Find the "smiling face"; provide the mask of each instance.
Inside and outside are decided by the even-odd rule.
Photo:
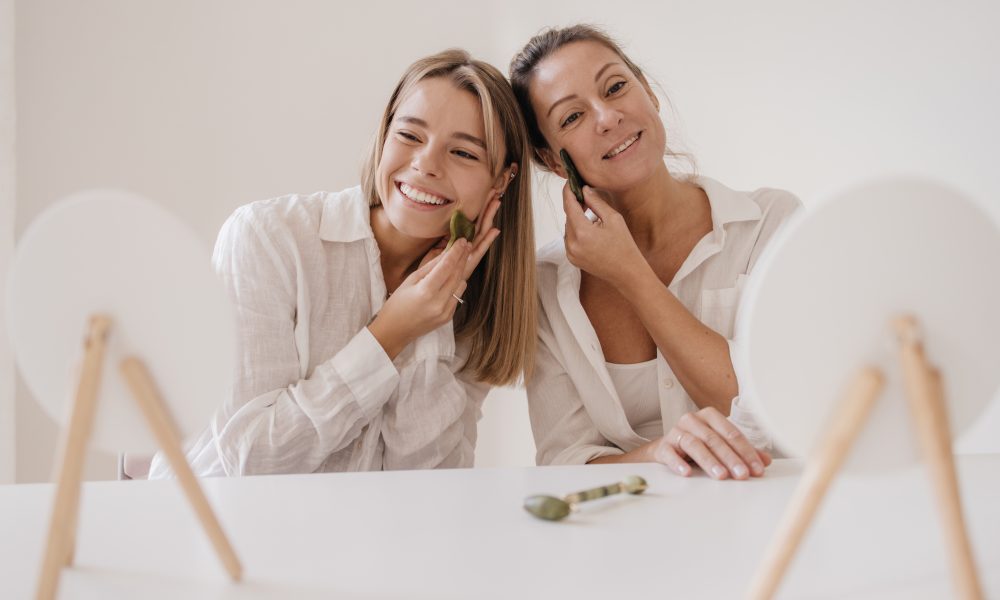
[[[591,186],[613,192],[624,192],[646,180],[664,167],[663,158],[666,148],[665,130],[658,113],[658,103],[653,93],[613,50],[597,42],[581,41],[564,45],[540,62],[535,69],[530,84],[530,99],[539,127],[549,147],[543,154],[549,167],[565,178],[565,173],[558,160],[558,151],[566,148],[584,180]]]
[[[436,238],[446,234],[452,213],[459,209],[471,220],[476,220],[494,188],[500,188],[502,177],[493,177],[488,164],[483,117],[479,100],[473,93],[459,88],[447,78],[435,77],[417,82],[399,105],[389,125],[376,173],[376,189],[385,213],[393,227],[407,235],[419,238]]]

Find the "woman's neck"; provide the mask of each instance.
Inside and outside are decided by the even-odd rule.
[[[704,219],[704,211],[711,211],[704,191],[692,183],[678,180],[671,175],[665,164],[647,180],[623,192],[612,195],[612,205],[623,217],[638,247],[643,253],[652,252],[668,247],[676,235],[678,228],[685,228]]]
[[[413,237],[401,232],[393,226],[381,206],[375,206],[370,209],[370,216],[372,231],[380,252],[380,262],[386,286],[389,293],[393,292],[410,273],[414,271],[423,257],[434,245],[439,240]]]

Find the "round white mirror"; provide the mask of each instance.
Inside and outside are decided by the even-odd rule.
[[[992,219],[966,196],[944,185],[917,180],[873,182],[853,189],[805,213],[776,237],[758,264],[741,306],[737,329],[741,385],[780,449],[793,456],[808,456],[835,413],[848,385],[864,365],[877,366],[885,375],[885,386],[844,467],[852,471],[882,470],[913,462],[918,456],[918,447],[900,373],[898,346],[890,324],[893,317],[907,312],[917,317],[929,361],[941,370],[953,438],[969,427],[992,398],[1000,381],[1000,273],[994,266],[1000,257],[1000,231]]]
[[[91,314],[103,313],[112,320],[97,401],[97,411],[92,440],[107,451],[152,451],[157,446],[118,369],[121,360],[132,355],[144,361],[181,435],[186,438],[203,431],[212,413],[224,400],[231,386],[235,355],[235,331],[234,314],[222,285],[211,269],[209,252],[190,228],[151,201],[132,194],[113,191],[87,191],[58,202],[32,222],[20,239],[9,275],[8,326],[17,363],[30,391],[48,413],[65,427],[77,383],[76,373],[83,356],[83,341]]]

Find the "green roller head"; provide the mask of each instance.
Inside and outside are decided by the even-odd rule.
[[[578,201],[582,204],[584,203],[584,197],[582,189],[587,184],[580,175],[566,149],[561,149],[559,153],[561,159],[566,170],[571,190]]]
[[[624,492],[635,495],[643,493],[647,488],[647,483],[641,476],[627,476],[621,483]]]
[[[474,239],[476,234],[476,229],[475,224],[466,217],[463,212],[459,210],[455,210],[452,215],[450,222],[450,239],[445,250],[449,249],[461,236],[471,243]]]
[[[561,520],[570,514],[571,510],[571,505],[563,500],[555,497],[543,495],[535,495],[527,498],[524,503],[524,509],[536,517],[546,520],[555,521]]]

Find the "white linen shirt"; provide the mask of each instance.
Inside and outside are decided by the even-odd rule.
[[[419,338],[392,361],[367,327],[387,297],[378,248],[370,224],[370,210],[359,186],[336,193],[286,196],[242,206],[222,225],[213,256],[213,265],[226,286],[238,318],[237,368],[232,393],[188,452],[188,460],[199,476],[472,466],[480,408],[489,387],[457,373],[466,358],[456,350],[451,322]],[[151,466],[150,477],[169,476],[169,466],[159,453]]]
[[[527,383],[530,419],[537,450],[537,464],[582,464],[603,456],[621,454],[652,441],[634,432],[607,368],[598,337],[579,299],[581,271],[567,260],[563,239],[559,239],[539,251],[538,278],[540,304],[538,349],[534,375]],[[734,191],[711,179],[701,177],[694,180],[709,196],[713,228],[694,247],[667,288],[700,321],[727,339],[731,357],[735,356],[732,338],[737,307],[744,284],[759,255],[782,223],[802,205],[796,197],[785,191],[764,188],[750,193]],[[657,388],[664,435],[685,412],[697,409],[657,348]],[[739,397],[733,399],[730,418],[757,447],[770,447],[770,438],[754,422],[751,406],[742,405]]]

